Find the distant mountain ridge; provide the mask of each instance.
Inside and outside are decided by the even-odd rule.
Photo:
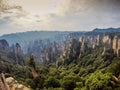
[[[26,32],[20,33],[6,34],[0,37],[0,39],[5,39],[11,44],[19,42],[21,45],[21,42],[25,43],[31,41],[33,41],[39,39],[44,39],[51,38],[58,35],[65,34],[63,33],[67,34],[67,32],[63,32],[51,31],[30,31]]]
[[[111,28],[101,29],[97,28],[92,31],[93,32],[100,32],[104,33],[109,32],[120,32],[120,28]]]
[[[64,35],[62,36],[66,35],[70,35],[68,34],[72,35],[73,32],[73,34],[77,33],[80,34],[78,32],[70,31],[27,31],[29,32],[15,33],[11,34],[7,34],[0,36],[0,39],[6,39],[9,43],[10,44],[17,43],[18,41],[21,45],[21,42],[27,42],[36,40],[45,39],[55,38],[56,37]]]

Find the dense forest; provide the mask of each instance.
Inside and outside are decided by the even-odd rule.
[[[12,77],[19,82],[19,83],[24,85],[32,90],[120,90],[120,32],[119,28],[114,30],[114,28],[108,28],[110,29],[99,30],[101,29],[96,29],[90,32],[68,32],[70,33],[64,32],[54,37],[53,36],[56,32],[51,32],[54,34],[49,37],[40,39],[40,37],[31,42],[24,44],[27,47],[22,48],[19,42],[15,42],[8,40],[2,36],[0,42],[0,73],[4,73],[6,78],[8,77]],[[23,48],[26,48],[26,52],[24,52]],[[12,44],[8,45],[10,44],[8,43],[14,43]],[[98,30],[99,32],[96,31]]]

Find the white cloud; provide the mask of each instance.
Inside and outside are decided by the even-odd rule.
[[[104,2],[100,2],[97,0],[73,0],[49,0],[11,0],[9,1],[13,1],[9,3],[12,5],[7,4],[7,7],[13,7],[8,9],[2,8],[3,11],[0,13],[0,32],[1,34],[5,33],[16,32],[21,32],[29,30],[91,30],[95,28],[114,27],[119,27],[120,23],[119,20],[120,20],[119,16],[120,18],[119,6],[114,1],[114,5],[112,0],[109,3],[108,0],[101,0]],[[112,6],[110,6],[108,5],[112,5]],[[114,0],[116,1],[118,0]]]

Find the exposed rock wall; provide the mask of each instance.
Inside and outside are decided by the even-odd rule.
[[[107,43],[107,45],[109,45],[113,50],[115,55],[119,56],[120,54],[119,55],[120,51],[120,40],[119,36],[115,35],[114,35],[110,37],[109,35],[106,35],[104,36],[102,41],[104,42],[102,43]]]
[[[111,42],[109,35],[104,35],[103,37],[103,41],[102,39],[103,43],[107,43],[106,42],[110,44],[110,40]]]
[[[114,50],[114,54],[117,54],[118,57],[120,54],[120,38],[118,36],[114,36],[114,38],[112,42],[113,50]]]

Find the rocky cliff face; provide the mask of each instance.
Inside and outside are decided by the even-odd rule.
[[[114,54],[117,54],[117,50],[118,48],[117,44],[118,40],[117,36],[114,36],[114,39],[112,41],[112,47],[114,51]]]
[[[118,57],[120,54],[119,55],[120,51],[120,38],[118,36],[114,36],[114,38],[112,42],[112,47],[114,51],[114,55],[115,53]]]
[[[23,63],[19,63],[23,61],[23,57],[25,56],[22,51],[21,46],[17,43],[15,44],[14,44],[10,47],[9,56],[8,54],[9,58],[13,59],[16,64],[21,64]]]
[[[16,62],[18,64],[24,64],[24,55],[20,45],[18,44],[20,43],[16,43],[15,47],[13,48],[16,50],[14,50]]]
[[[81,47],[79,40],[72,38],[68,44],[67,47],[65,44],[64,50],[60,56],[60,59],[57,60],[56,65],[56,66],[60,66],[58,65],[66,63],[66,59],[68,62],[69,63],[71,63],[71,61],[78,58],[80,53],[80,45]]]
[[[3,40],[0,40],[0,49],[3,50],[8,49],[9,45],[7,41],[5,39],[1,39]]]
[[[118,55],[120,55],[120,37],[118,40]]]
[[[63,51],[61,57],[60,55],[60,60],[57,61],[56,64],[57,62],[56,66],[57,66],[61,63],[65,63],[67,60],[68,63],[72,62],[72,61],[77,59],[80,58],[85,55],[88,50],[88,46],[96,45],[94,47],[98,46],[100,43],[100,39],[99,35],[93,36],[94,35],[90,35],[86,36],[88,35],[84,35],[80,37],[78,41],[78,39],[74,39],[72,38],[64,51],[64,53]]]
[[[101,41],[99,40],[101,39],[99,34],[95,35],[90,35],[92,34],[88,35],[85,35],[79,38],[81,39],[79,41],[82,43],[87,43],[93,47],[93,49],[97,46],[99,46]],[[82,46],[84,46],[83,44]]]
[[[80,52],[80,42],[79,41],[75,39],[71,39],[71,41],[69,45],[70,51],[70,55],[68,55],[73,57],[71,58],[75,58],[79,56]],[[84,52],[84,43],[83,41],[81,48],[82,46],[81,52]]]
[[[120,38],[119,34],[117,35],[113,33],[111,34],[109,33],[105,35],[104,34],[100,35],[98,34],[92,35],[94,34],[86,35],[81,36],[79,40],[75,39],[71,39],[71,40],[62,54],[56,63],[56,66],[59,66],[61,64],[73,62],[75,62],[74,60],[80,59],[84,56],[91,53],[92,54],[95,50],[100,49],[100,52],[98,52],[102,54],[99,54],[106,57],[110,55],[112,56],[110,57],[114,57],[116,54],[116,56],[120,56]]]
[[[20,43],[16,43],[16,45],[13,44],[12,46],[9,46],[9,44],[5,39],[1,39],[3,40],[0,40],[0,55],[2,59],[2,60],[12,62],[16,63],[15,62],[19,64],[24,64],[24,56],[25,56],[22,50],[20,45],[18,44]]]
[[[81,45],[80,48],[80,53],[79,57],[81,57],[82,53],[83,55],[85,51],[85,36],[82,36],[80,40]]]
[[[54,43],[50,43],[49,45],[45,46],[44,45],[40,51],[40,58],[42,62],[42,63],[47,64],[45,63],[50,63],[56,60],[56,58],[59,54],[60,49],[58,52],[58,45],[55,41]]]
[[[105,35],[103,38],[102,42],[103,40],[103,44],[104,43],[108,42],[108,44],[110,39],[109,35]]]
[[[102,41],[104,42],[102,43],[105,43],[110,46],[113,50],[115,55],[119,56],[120,54],[119,55],[120,51],[120,39],[119,35],[108,35],[110,34],[104,36]]]

